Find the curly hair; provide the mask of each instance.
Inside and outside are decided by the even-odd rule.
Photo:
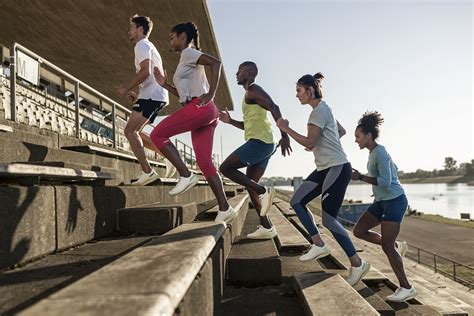
[[[378,138],[379,134],[379,127],[384,121],[384,120],[379,112],[375,111],[371,112],[372,111],[366,111],[358,122],[357,128],[360,128],[364,134],[366,134],[371,133],[374,141]]]

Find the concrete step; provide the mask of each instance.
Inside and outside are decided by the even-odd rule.
[[[9,271],[4,271],[0,275],[0,315],[15,315],[24,309],[34,304],[48,296],[66,287],[80,279],[90,274],[151,239],[151,237],[130,237],[126,238],[116,238],[100,240],[80,246],[64,252],[49,255],[40,260]]]
[[[224,245],[230,242],[230,232],[223,222],[195,222],[184,224],[159,237],[153,239],[126,255],[36,304],[19,315],[61,315],[65,313],[95,315],[111,314],[116,315],[144,314],[155,315],[169,315],[177,312],[181,315],[200,315],[219,314],[224,272]],[[243,194],[228,201],[239,214],[244,214],[248,195]]]
[[[420,302],[415,299],[413,299],[406,302],[394,302],[386,301],[387,304],[395,311],[396,315],[443,315],[431,307],[426,305],[422,305]],[[388,280],[380,281],[364,281],[364,282],[376,295],[385,300],[386,296],[393,294],[396,286]]]
[[[159,202],[168,203],[186,204],[192,202],[199,204],[214,201],[215,197],[209,186],[196,186],[179,196],[170,196],[168,193],[171,187],[162,185],[152,187],[64,185],[56,186],[44,185],[40,186],[0,186],[0,237],[2,241],[0,245],[0,269],[13,266],[22,262],[29,261],[53,252],[66,249],[112,234],[116,229],[116,210],[118,209]]]
[[[295,287],[306,315],[379,315],[379,313],[355,290],[338,274],[318,273],[305,273],[295,275]]]
[[[378,313],[382,315],[395,315],[395,312],[389,304],[372,290],[363,282],[360,282],[353,287]]]
[[[280,284],[282,280],[282,267],[280,258],[275,244],[273,239],[268,240],[254,240],[246,238],[247,234],[254,231],[259,223],[259,218],[254,209],[252,209],[247,214],[242,231],[242,235],[236,238],[226,262],[226,279],[228,284],[243,285],[253,285]]]
[[[117,209],[117,231],[124,234],[162,234],[167,232],[174,228],[178,227],[179,225],[192,222],[195,218],[197,214],[197,210],[196,203],[192,202],[187,204],[179,203],[156,203],[121,209]]]
[[[272,205],[268,213],[269,218],[275,227],[278,234],[276,238],[276,243],[279,249],[290,250],[288,249],[299,250],[306,249],[310,247],[310,243],[306,239],[285,217],[279,210],[276,206]]]
[[[25,310],[19,315],[54,315],[75,314],[101,315],[106,314],[122,315],[139,314],[168,315],[174,313],[195,280],[202,285],[201,290],[202,305],[197,301],[191,302],[198,307],[206,305],[213,305],[213,281],[213,271],[213,260],[207,261],[226,229],[223,223],[192,223],[182,225],[160,237],[154,239],[104,267]]]
[[[274,198],[274,203],[281,212],[286,216],[296,216],[296,214],[294,210],[289,203],[281,199],[276,198],[275,200]]]

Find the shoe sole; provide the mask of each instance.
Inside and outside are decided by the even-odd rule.
[[[223,221],[227,223],[232,220],[237,216],[237,212],[233,211],[235,212],[232,212],[232,214],[226,218],[222,220],[217,221],[215,222]]]
[[[197,177],[197,180],[190,183],[183,191],[175,193],[169,193],[170,196],[173,196],[178,195],[184,193],[190,189],[198,183],[199,179]]]
[[[303,259],[299,258],[299,259],[301,262],[305,262],[313,260],[315,260],[323,258],[327,256],[332,252],[328,251],[327,253],[323,253],[313,258],[309,259]]]
[[[417,293],[413,294],[402,300],[395,300],[387,298],[386,299],[387,301],[394,302],[403,302],[413,299],[417,296]]]
[[[271,190],[269,199],[269,203],[264,208],[262,205],[262,209],[260,215],[261,216],[265,216],[267,214],[271,207],[273,203],[274,195],[274,190]]]
[[[143,182],[144,183],[138,184],[134,184],[137,182],[135,182],[130,185],[135,186],[145,186],[149,184],[154,182],[160,178],[160,176],[158,175],[154,177],[152,177],[150,178]]]
[[[368,268],[365,272],[363,272],[357,281],[358,282],[356,282],[353,284],[351,285],[354,286],[361,281],[366,274],[370,271],[370,268],[371,266],[369,262],[367,262]]]
[[[252,237],[247,235],[247,237],[246,235],[247,239],[251,239],[260,240],[272,239],[276,237],[278,235],[276,234],[273,236],[264,236]]]

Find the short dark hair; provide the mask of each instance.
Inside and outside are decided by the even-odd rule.
[[[380,113],[376,111],[370,112],[371,111],[366,111],[358,122],[357,128],[360,128],[364,134],[368,134],[369,132],[372,134],[372,138],[374,141],[378,138],[379,134],[379,127],[384,121],[384,119],[382,118]]]
[[[186,23],[181,23],[174,26],[171,30],[172,33],[176,33],[178,36],[182,33],[185,32],[185,33],[187,37],[187,43],[185,44],[189,44],[192,40],[194,46],[196,50],[200,50],[199,35],[199,31],[197,27],[194,22],[190,21]]]
[[[132,22],[136,24],[137,28],[142,27],[144,35],[149,36],[153,28],[153,23],[149,17],[145,16],[140,16],[136,14],[134,16],[130,18],[130,22]]]
[[[303,86],[307,88],[312,87],[314,88],[314,96],[316,99],[320,99],[323,97],[322,86],[321,81],[325,78],[322,73],[319,72],[314,75],[312,75],[308,74],[301,77],[297,82],[297,84]]]
[[[250,71],[253,76],[256,77],[258,74],[258,69],[257,64],[251,61],[246,61],[241,64],[242,67],[246,67],[249,68]]]

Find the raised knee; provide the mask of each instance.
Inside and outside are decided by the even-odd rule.
[[[354,236],[358,238],[362,238],[363,235],[365,235],[365,232],[356,226],[355,226],[353,230],[353,232]]]
[[[220,173],[224,174],[222,175],[227,175],[228,169],[227,165],[224,163],[220,165],[219,169]]]

